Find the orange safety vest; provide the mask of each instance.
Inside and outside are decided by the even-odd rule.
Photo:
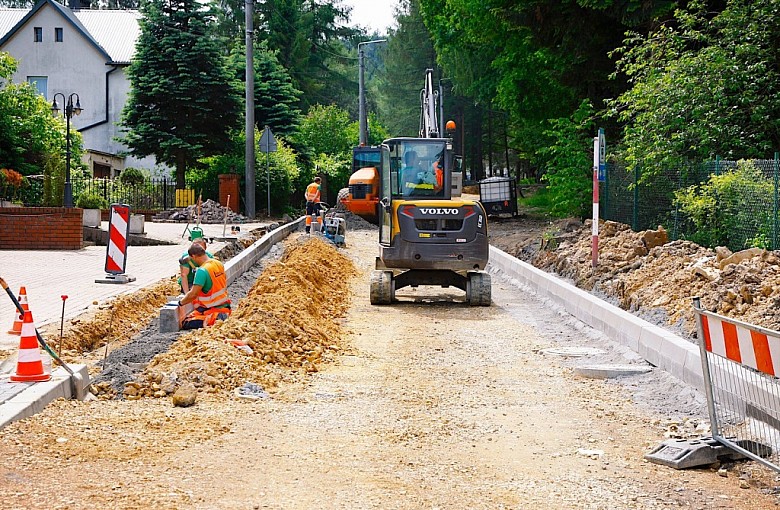
[[[230,306],[231,302],[227,292],[227,279],[225,274],[224,265],[219,261],[215,259],[211,259],[199,268],[207,270],[212,282],[212,287],[208,293],[202,291],[193,302],[194,309],[184,320],[203,320],[203,327],[213,325],[219,317],[220,314],[230,315],[231,311]]]
[[[443,170],[441,165],[437,160],[433,165],[434,173],[436,178],[437,184],[436,189],[439,190],[443,188],[443,178],[444,180]]]
[[[320,185],[316,183],[312,183],[307,186],[305,197],[307,201],[312,202],[319,203],[321,194],[320,191]]]
[[[227,281],[224,266],[220,261],[214,259],[210,259],[199,268],[207,270],[213,284],[207,293],[201,289],[201,293],[197,298],[199,305],[206,308],[220,308],[231,303],[227,290]]]

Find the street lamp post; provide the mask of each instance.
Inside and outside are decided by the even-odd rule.
[[[79,115],[82,111],[78,94],[72,92],[67,98],[67,102],[64,93],[55,93],[52,104],[52,114],[57,115],[60,109],[57,103],[57,96],[61,96],[63,104],[65,105],[64,111],[64,115],[66,119],[66,171],[64,189],[64,206],[67,208],[73,208],[73,202],[72,185],[70,177],[71,148],[70,125],[70,120],[73,115]],[[74,106],[73,102],[74,95],[76,102]]]
[[[359,72],[359,144],[362,146],[367,144],[368,132],[367,117],[365,99],[364,72],[364,52],[362,46],[370,44],[386,42],[386,39],[379,39],[370,41],[360,42],[358,46]]]

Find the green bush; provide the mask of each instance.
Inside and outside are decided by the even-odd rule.
[[[122,171],[119,177],[120,182],[128,186],[136,186],[140,185],[144,183],[146,179],[142,171],[136,168],[129,167]]]
[[[75,204],[77,208],[88,209],[107,209],[108,205],[107,201],[99,194],[86,192],[78,196]]]
[[[771,214],[767,212],[772,210],[772,200],[774,189],[772,181],[761,174],[752,161],[739,160],[736,170],[710,176],[707,182],[679,190],[675,192],[674,203],[695,227],[695,233],[689,236],[690,240],[707,247],[726,246],[733,250],[756,246],[762,247],[767,245],[773,229],[773,219]]]

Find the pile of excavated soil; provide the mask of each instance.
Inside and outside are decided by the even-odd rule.
[[[109,342],[115,345],[121,345],[137,335],[158,317],[160,308],[170,297],[179,295],[181,291],[174,277],[145,288],[131,294],[121,295],[113,299],[95,312],[81,315],[66,322],[61,344],[63,357],[66,362],[80,361],[80,357],[84,354],[104,346]],[[249,232],[244,233],[235,241],[227,244],[214,254],[217,259],[225,262],[252,244],[266,233],[266,229],[256,229]],[[45,338],[59,338],[59,328],[57,324],[51,324],[41,329]],[[175,274],[177,265],[175,259],[171,263],[171,272]],[[55,347],[59,347],[58,339]]]
[[[678,327],[690,338],[696,337],[692,301],[693,296],[700,296],[703,308],[769,329],[780,329],[780,253],[754,248],[733,254],[722,246],[713,251],[688,241],[668,241],[667,233],[662,229],[633,232],[628,225],[607,221],[600,224],[598,267],[594,270],[591,264],[591,222],[587,221],[580,228],[551,228],[537,238],[537,248],[528,250],[528,242],[522,246],[503,240],[505,236],[493,236],[491,242],[498,247],[545,270],[573,280],[577,286],[612,298],[623,308],[665,325]]]
[[[246,296],[239,302],[230,318],[211,327],[182,334],[167,351],[156,356],[137,380],[125,384],[124,396],[131,399],[149,396],[161,397],[172,393],[184,383],[191,383],[200,391],[216,393],[222,390],[230,391],[249,382],[258,384],[265,388],[275,387],[283,378],[295,372],[303,374],[317,371],[317,365],[332,351],[340,349],[339,320],[345,314],[350,302],[349,280],[356,273],[353,264],[332,245],[314,237],[301,237],[280,260],[264,270]]]

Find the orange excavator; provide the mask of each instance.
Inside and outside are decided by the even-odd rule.
[[[378,224],[379,196],[381,157],[380,147],[362,145],[353,148],[352,174],[349,180],[348,194],[341,201],[349,211],[374,224]]]

